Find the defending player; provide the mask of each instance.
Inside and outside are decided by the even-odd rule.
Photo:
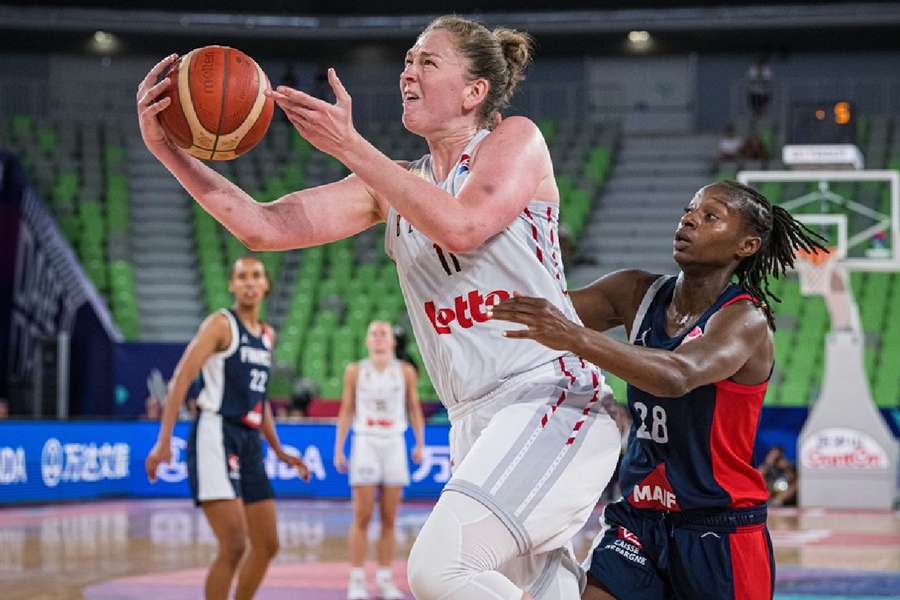
[[[682,271],[676,278],[632,270],[610,273],[584,289],[572,291],[572,300],[585,326],[571,320],[544,299],[518,297],[493,308],[493,317],[527,325],[528,329],[506,332],[507,337],[536,340],[552,348],[573,351],[626,380],[633,424],[619,476],[624,499],[605,508],[605,526],[591,557],[589,585],[583,597],[588,600],[717,599],[771,599],[775,567],[766,522],[767,487],[750,462],[764,394],[773,368],[773,320],[767,278],[780,276],[793,265],[796,249],[817,250],[820,242],[784,209],[773,205],[753,189],[733,182],[721,182],[701,189],[686,208],[674,237],[674,257]],[[630,344],[619,342],[599,333],[620,324],[628,328]]]
[[[234,307],[211,314],[202,324],[176,367],[168,392],[157,441],[144,463],[150,482],[155,482],[158,465],[171,460],[171,438],[175,422],[187,389],[202,368],[204,387],[198,399],[198,416],[192,428],[187,450],[190,488],[195,502],[201,507],[218,542],[218,554],[206,574],[205,600],[226,600],[236,571],[238,576],[234,599],[249,600],[254,596],[278,547],[274,495],[264,467],[260,430],[280,460],[294,467],[305,481],[309,479],[308,469],[300,458],[287,454],[282,448],[275,428],[271,408],[265,397],[275,335],[271,327],[259,320],[260,306],[270,286],[263,264],[256,258],[240,258],[232,266],[228,289],[235,297]]]
[[[597,401],[603,377],[597,369],[570,353],[529,343],[513,348],[499,336],[500,325],[489,321],[485,311],[516,290],[549,299],[572,319],[578,319],[568,298],[558,242],[558,193],[549,152],[537,126],[523,116],[499,120],[498,113],[508,102],[531,56],[528,36],[503,28],[491,32],[478,23],[457,17],[441,17],[430,24],[407,54],[399,82],[403,101],[403,125],[426,140],[431,152],[415,162],[396,162],[383,155],[354,129],[350,97],[332,69],[328,78],[337,98],[335,105],[282,86],[271,92],[298,132],[318,149],[339,159],[354,174],[338,182],[292,193],[264,205],[167,140],[156,116],[169,102],[157,100],[169,83],[154,83],[173,58],[164,60],[148,74],[138,91],[138,109],[144,143],[205,209],[251,248],[271,250],[313,246],[350,236],[379,222],[386,221],[385,250],[396,263],[405,301],[425,364],[452,422],[450,445],[455,471],[411,551],[408,567],[410,585],[417,599],[526,598],[577,598],[581,571],[572,559],[570,540],[584,525],[614,469],[619,451],[619,431]]]
[[[351,566],[347,600],[364,600],[368,598],[364,570],[368,527],[377,495],[380,491],[380,515],[381,533],[377,548],[376,583],[380,600],[399,600],[406,597],[394,584],[391,569],[395,551],[394,524],[403,490],[409,483],[405,437],[408,413],[416,441],[412,454],[413,463],[420,464],[424,447],[424,418],[417,394],[417,377],[412,365],[395,359],[395,340],[390,324],[383,321],[373,321],[369,326],[366,338],[368,358],[348,365],[345,372],[343,395],[335,439],[334,465],[341,472],[346,472],[348,465],[343,449],[352,419],[354,436],[349,465],[354,517],[348,535],[348,550]]]

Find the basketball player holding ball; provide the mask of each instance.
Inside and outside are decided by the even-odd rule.
[[[487,311],[515,291],[547,299],[571,319],[578,319],[568,297],[558,241],[558,194],[550,154],[538,128],[526,117],[499,119],[530,59],[531,44],[528,35],[502,28],[492,32],[478,22],[448,15],[431,22],[407,53],[400,79],[404,127],[426,139],[431,153],[414,162],[397,162],[382,154],[354,129],[350,97],[333,70],[327,74],[337,102],[331,104],[284,86],[269,92],[300,134],[321,151],[339,159],[353,174],[338,182],[291,193],[264,205],[168,140],[156,117],[169,103],[160,100],[167,83],[153,84],[174,58],[166,59],[149,72],[139,89],[138,106],[142,136],[148,148],[203,207],[252,250],[278,250],[314,246],[351,236],[380,222],[386,222],[385,249],[397,266],[401,287],[425,365],[451,420],[450,448],[455,471],[412,548],[408,563],[409,584],[417,600],[526,599],[577,599],[585,575],[572,556],[571,541],[589,517],[616,465],[620,444],[617,427],[598,402],[603,376],[597,368],[569,352],[552,350],[533,341],[512,345],[501,337],[502,324],[488,320]]]
[[[417,391],[417,375],[412,365],[395,357],[395,338],[390,324],[384,321],[374,321],[369,325],[366,337],[367,359],[347,365],[344,376],[343,396],[336,429],[334,463],[339,472],[348,472],[348,463],[344,447],[351,420],[354,434],[349,465],[349,475],[352,491],[353,521],[348,532],[348,550],[351,567],[347,600],[366,600],[368,596],[364,570],[369,522],[374,508],[376,494],[380,491],[380,517],[381,533],[377,547],[378,568],[376,572],[377,597],[381,600],[401,600],[406,597],[394,584],[391,568],[395,550],[395,521],[403,490],[409,483],[405,437],[408,414],[415,436],[416,444],[412,452],[413,463],[421,463],[424,446],[424,419]]]
[[[270,286],[263,263],[255,258],[240,258],[232,266],[229,288],[235,299],[234,307],[211,314],[202,324],[177,365],[168,392],[157,441],[145,461],[146,473],[151,482],[155,482],[158,465],[171,460],[171,438],[176,419],[188,387],[202,369],[204,386],[197,401],[198,415],[192,427],[187,450],[190,489],[195,502],[201,507],[218,542],[218,553],[207,573],[204,589],[206,600],[227,600],[236,572],[238,576],[234,599],[250,600],[255,594],[278,547],[274,495],[264,467],[260,430],[280,460],[294,467],[302,479],[309,480],[309,471],[301,459],[287,453],[282,449],[275,427],[271,408],[265,396],[275,332],[259,319],[260,306]]]

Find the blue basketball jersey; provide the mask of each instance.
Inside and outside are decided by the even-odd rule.
[[[204,387],[198,398],[198,406],[201,410],[215,412],[231,420],[240,420],[248,427],[257,428],[261,424],[262,410],[271,363],[272,338],[270,329],[263,323],[260,335],[253,335],[244,325],[234,311],[223,309],[222,313],[228,318],[231,328],[231,343],[225,351],[214,354],[205,363],[202,370]]]
[[[746,507],[764,503],[768,494],[762,478],[751,463],[753,446],[767,382],[756,385],[745,385],[725,380],[699,387],[678,398],[660,398],[632,386],[627,387],[628,406],[633,420],[620,472],[620,486],[624,497],[633,507],[669,511]],[[632,344],[671,351],[702,336],[708,321],[717,311],[737,301],[754,299],[738,285],[731,284],[685,333],[674,337],[667,336],[665,312],[672,298],[677,277],[662,277],[650,287],[636,315],[631,334]]]

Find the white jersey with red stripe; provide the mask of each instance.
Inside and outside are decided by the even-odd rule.
[[[517,328],[509,322],[488,320],[485,310],[516,293],[548,299],[572,321],[580,321],[568,297],[558,238],[558,208],[556,204],[535,199],[529,202],[526,208],[507,227],[470,252],[452,254],[417,230],[391,207],[388,213],[385,243],[386,252],[396,263],[401,286],[415,335],[426,367],[441,401],[453,413],[453,408],[478,399],[516,375],[553,363],[566,354],[530,340],[513,340],[503,337],[501,331]],[[443,182],[434,180],[431,155],[427,155],[409,165],[409,169],[454,196],[461,192],[469,175],[469,164],[479,144],[490,132],[482,129],[473,137]]]
[[[392,435],[402,435],[407,428],[406,403],[406,384],[401,362],[392,359],[383,370],[377,369],[371,360],[366,359],[360,361],[355,393],[355,414],[352,430],[357,434]]]

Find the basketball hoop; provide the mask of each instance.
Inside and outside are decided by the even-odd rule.
[[[799,277],[801,296],[827,296],[830,288],[830,275],[835,265],[835,260],[838,255],[835,248],[830,248],[825,251],[812,252],[801,249],[796,252],[796,265]]]

